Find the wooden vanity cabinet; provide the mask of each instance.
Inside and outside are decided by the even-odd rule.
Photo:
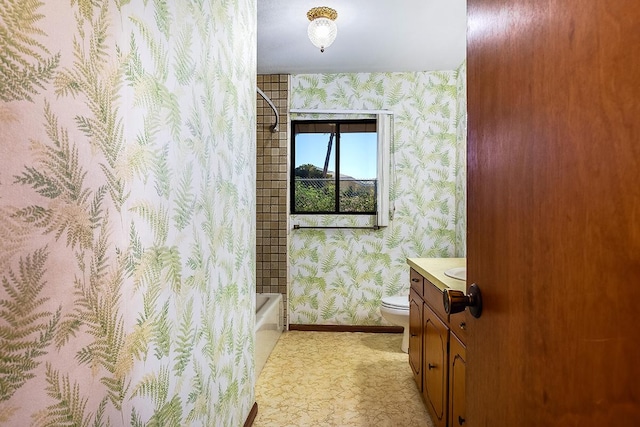
[[[450,427],[463,425],[465,421],[465,395],[466,349],[464,344],[466,337],[465,312],[449,316],[445,313],[442,301],[442,290],[411,268],[410,317],[409,362],[418,388],[421,392],[426,406],[436,427]]]

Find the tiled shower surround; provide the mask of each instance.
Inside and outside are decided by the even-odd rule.
[[[261,293],[279,293],[283,295],[285,308],[284,319],[286,325],[287,313],[287,273],[288,191],[288,134],[289,76],[282,74],[274,75],[257,75],[257,85],[272,101],[276,107],[280,116],[279,131],[272,133],[270,128],[275,122],[275,114],[266,101],[257,93],[257,207],[256,278],[256,292]]]

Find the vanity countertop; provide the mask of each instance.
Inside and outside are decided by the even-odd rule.
[[[407,258],[407,263],[415,270],[437,287],[443,291],[448,288],[462,291],[466,293],[466,281],[456,279],[449,277],[444,274],[445,271],[452,268],[466,267],[466,258]]]

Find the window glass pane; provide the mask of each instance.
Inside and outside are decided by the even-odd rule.
[[[293,121],[292,126],[293,134],[292,191],[292,213],[355,213],[370,214],[376,212],[377,189],[377,125],[375,120],[357,120],[351,121],[339,120],[334,122],[330,121]]]
[[[296,212],[331,212],[336,210],[335,201],[335,155],[336,149],[335,124],[312,124],[296,127],[295,144],[294,178],[295,192],[295,204],[294,208]]]
[[[373,132],[345,132],[345,127],[341,127],[340,152],[340,212],[374,212],[376,208],[377,144],[377,137],[374,124]]]
[[[348,176],[352,178],[368,180],[376,179],[377,171],[377,166],[376,162],[377,156],[377,136],[375,132],[371,133],[358,132],[356,133],[346,133],[342,130],[340,144],[340,170],[341,176]]]

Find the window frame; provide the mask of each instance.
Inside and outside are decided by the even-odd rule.
[[[374,211],[344,212],[340,212],[340,140],[341,138],[340,125],[345,123],[352,124],[376,124],[376,138],[378,138],[379,126],[379,121],[375,118],[342,119],[303,119],[291,121],[291,156],[289,182],[290,186],[290,215],[367,215],[365,216],[377,215],[379,208],[378,196],[380,175],[376,172],[374,195]],[[295,175],[296,163],[295,159],[296,143],[296,125],[313,124],[319,123],[330,124],[336,124],[336,133],[334,141],[335,151],[335,169],[334,173],[335,177],[335,205],[336,209],[331,211],[306,211],[300,212],[295,210]],[[378,164],[380,155],[377,143],[376,148],[376,162]]]

